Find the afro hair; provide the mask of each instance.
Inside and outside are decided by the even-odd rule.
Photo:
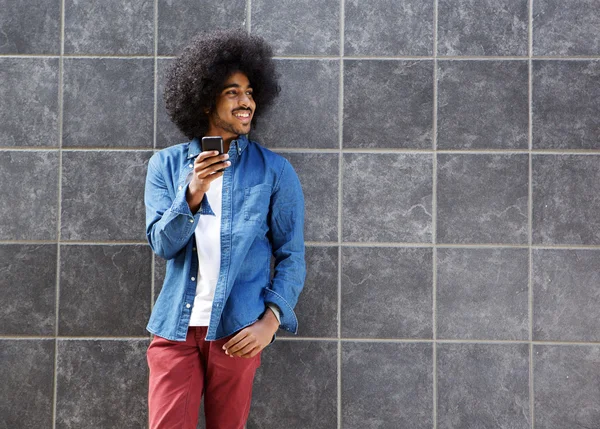
[[[231,31],[217,31],[196,36],[175,60],[167,72],[164,95],[167,111],[171,119],[181,132],[189,138],[202,137],[208,130],[208,116],[205,112],[211,112],[215,108],[217,95],[221,92],[223,83],[233,73],[237,71],[244,73],[248,78],[253,89],[253,96],[257,106],[253,121],[254,126],[257,117],[268,108],[279,93],[278,76],[272,56],[272,49],[263,39],[239,29]]]

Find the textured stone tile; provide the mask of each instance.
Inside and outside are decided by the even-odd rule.
[[[53,54],[58,55],[60,50],[59,32],[60,18],[60,0],[24,0],[17,2],[6,0],[0,0],[0,8],[3,12],[0,16],[0,54]],[[35,25],[27,25],[23,23],[35,23]]]
[[[337,428],[337,377],[336,373],[337,361],[337,344],[333,342],[286,341],[278,340],[262,352],[261,365],[256,374],[253,392],[253,396],[247,428],[252,429],[271,427],[279,427],[293,429],[320,428]]]
[[[143,197],[147,163],[152,153],[151,151],[63,151],[61,234],[62,240],[145,240],[145,211]]]
[[[525,344],[438,344],[437,352],[438,370],[438,428],[443,429],[468,428],[498,428],[527,429],[531,428],[529,405],[529,346]]]
[[[598,29],[600,25],[600,9],[596,0],[574,0],[569,2],[567,7],[565,3],[555,0],[535,0],[533,4],[533,55],[600,55],[600,40],[598,36]]]
[[[534,345],[534,371],[535,425],[536,429],[552,429],[595,428],[600,420],[600,373],[598,369],[600,365],[600,346],[560,346]]]
[[[149,0],[105,0],[101,2],[90,2],[78,0],[65,0],[64,37],[64,49],[66,54],[108,54],[113,55],[136,54],[153,54],[154,44],[154,3]]]
[[[273,46],[275,54],[280,55],[296,54],[301,55],[338,55],[340,48],[339,41],[340,3],[336,0],[312,0],[301,2],[289,0],[255,0],[251,2],[252,11],[251,32],[263,37]]]
[[[306,252],[307,276],[304,287],[297,304],[294,310],[298,319],[298,337],[337,337],[338,310],[337,306],[338,296],[338,247],[312,247],[308,246]],[[286,336],[293,336],[283,330],[279,330],[277,335]]]
[[[412,154],[344,154],[343,181],[343,240],[348,241],[405,242],[430,242],[432,238],[431,214],[432,210],[432,160],[430,155]]]
[[[276,65],[281,76],[280,80],[281,92],[272,107],[256,121],[256,130],[250,133],[252,139],[258,141],[265,146],[277,148],[287,147],[300,148],[339,148],[338,127],[339,60],[277,60]],[[257,112],[262,108],[258,104]]]
[[[431,56],[433,52],[433,15],[434,5],[432,1],[409,0],[400,2],[389,0],[374,2],[367,2],[356,0],[349,0],[345,2],[344,55],[411,56]]]
[[[528,261],[529,257],[527,249],[450,249],[442,248],[438,250],[437,315],[437,337],[443,339],[527,340],[529,327],[528,317]]]
[[[282,153],[288,159],[297,173],[302,185],[305,201],[305,241],[338,241],[338,196],[339,154],[299,153]]]
[[[3,304],[0,308],[0,333],[7,335],[54,335],[55,317],[56,262],[57,254],[57,246],[53,244],[42,245],[6,244],[0,246],[0,289],[3,295]]]
[[[148,373],[145,353],[150,340],[133,340],[121,341],[59,340],[58,345],[56,429],[101,428],[145,428],[147,424],[147,403]]]
[[[433,63],[429,61],[407,61],[347,60],[344,64],[344,112],[343,141],[344,147],[374,148],[416,148],[431,149],[432,140],[433,90]]]
[[[533,334],[535,340],[584,341],[600,341],[600,296],[597,289],[600,284],[600,252],[596,250],[566,250],[534,249],[533,254]]]
[[[432,344],[354,343],[342,343],[342,425],[343,429],[366,428],[393,428],[429,429],[433,426],[432,361]]]
[[[597,83],[600,79],[600,61],[533,61],[532,121],[533,147],[543,149],[600,149],[600,87]]]
[[[61,246],[59,314],[59,334],[66,336],[141,336],[146,334],[145,327],[150,314],[151,286],[151,252],[148,246],[76,245]]]
[[[246,11],[246,0],[236,0],[224,2],[207,2],[195,0],[160,0],[158,4],[158,55],[169,55],[178,54],[192,39],[197,34],[215,29],[228,29],[241,28],[245,27]]]
[[[509,155],[467,154],[438,154],[438,185],[437,198],[438,206],[437,243],[502,243],[523,244],[527,242],[528,205],[528,156],[520,154]]]
[[[600,171],[599,160],[598,156],[564,155],[542,155],[533,157],[532,163],[533,177],[532,185],[533,191],[533,242],[539,244],[574,244],[595,245],[600,244],[600,219],[598,215],[600,208]]]
[[[432,250],[428,248],[351,248],[343,247],[342,252],[342,265],[341,328],[342,338],[432,338]]]
[[[159,59],[157,62],[157,78],[158,82],[157,89],[157,114],[156,137],[156,144],[157,148],[162,148],[176,144],[189,141],[190,139],[183,135],[170,119],[166,110],[164,99],[164,91],[166,74],[169,66],[172,64],[172,60],[168,59]]]
[[[497,149],[528,149],[528,66],[526,61],[439,61],[438,82],[438,134],[437,145],[438,149],[478,149],[482,148]]]
[[[156,300],[161,290],[165,279],[166,271],[166,260],[160,257],[155,256],[154,282],[155,282],[154,291],[154,303]]]
[[[59,161],[57,152],[45,151],[0,151],[0,209],[0,240],[51,240],[56,238],[57,228],[58,180],[58,171]]]
[[[2,102],[0,109],[0,146],[12,147],[17,146],[37,147],[44,146],[58,146],[58,60],[46,58],[0,58],[0,98]],[[2,34],[0,26],[0,39]]]
[[[0,414],[1,418],[0,427],[7,428],[52,428],[53,386],[54,345],[54,340],[0,340],[0,380]]]
[[[154,82],[153,61],[149,59],[66,59],[64,63],[64,109],[63,146],[92,147],[153,147],[153,94]]]
[[[528,51],[528,0],[440,0],[438,7],[438,54],[453,56],[467,55],[482,56],[526,56]]]

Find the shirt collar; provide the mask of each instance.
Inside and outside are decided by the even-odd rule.
[[[193,158],[200,154],[201,150],[201,138],[196,137],[189,143],[187,159]],[[247,135],[240,135],[237,139],[232,141],[232,145],[237,141],[238,149],[239,154],[244,151],[248,144],[248,140]]]

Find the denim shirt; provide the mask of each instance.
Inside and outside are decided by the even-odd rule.
[[[304,201],[300,182],[290,163],[284,158],[262,147],[244,136],[232,141],[228,154],[231,165],[224,170],[222,198],[220,274],[218,278],[206,340],[220,339],[256,322],[264,312],[267,304],[275,304],[280,309],[281,327],[293,333],[297,332],[297,319],[293,310],[304,283],[306,272],[304,256]],[[186,199],[188,176],[192,170],[195,159],[201,151],[199,140],[195,139],[190,142],[166,148],[153,155],[149,162],[145,191],[146,217],[146,233],[150,246],[157,255],[167,260],[166,274],[162,289],[153,309],[147,328],[151,333],[170,340],[185,341],[196,290],[198,263],[194,234],[200,216],[215,216],[205,195],[196,214],[191,212]],[[271,260],[274,256],[274,273],[271,279]]]

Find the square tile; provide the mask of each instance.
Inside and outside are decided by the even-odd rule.
[[[55,240],[57,235],[58,175],[59,163],[58,151],[0,151],[0,206],[0,240]]]
[[[347,154],[343,158],[343,236],[344,241],[377,242],[431,242],[432,236],[432,159],[430,155],[418,154]]]
[[[59,85],[58,70],[58,59],[42,58],[0,58],[0,98],[2,102],[0,109],[0,146],[10,147],[21,146],[25,147],[58,146],[58,89]]]
[[[3,294],[3,304],[0,308],[0,333],[6,335],[54,335],[55,319],[55,304],[57,244],[51,244],[39,245],[13,244],[0,245],[0,288]]]
[[[339,154],[307,153],[283,153],[282,155],[289,160],[297,173],[303,189],[305,204],[305,241],[337,242],[338,236],[338,200]]]
[[[61,239],[66,240],[134,240],[145,241],[145,220],[144,189],[147,163],[153,151],[62,151],[62,188]]]
[[[152,55],[154,48],[154,2],[147,0],[105,0],[101,2],[86,2],[78,0],[64,0],[64,46],[65,54],[99,54],[122,55],[129,54]]]
[[[176,144],[190,141],[177,127],[171,120],[167,112],[164,99],[164,89],[168,67],[172,64],[173,60],[169,59],[157,59],[157,94],[156,101],[157,105],[156,148],[164,148]]]
[[[600,25],[600,9],[596,0],[570,0],[567,8],[565,3],[555,0],[535,0],[533,4],[533,55],[564,55],[568,56],[583,55],[600,55],[600,40],[598,36],[598,29]]]
[[[438,375],[438,429],[473,428],[493,428],[530,429],[529,392],[529,346],[525,344],[439,344],[437,349]]]
[[[437,149],[528,149],[528,66],[526,61],[443,61],[438,63],[438,130]]]
[[[572,244],[595,245],[600,244],[600,219],[598,215],[600,208],[600,168],[598,155],[534,155],[532,161],[533,179],[532,183],[533,193],[533,243],[540,244]]]
[[[281,76],[279,81],[281,92],[267,112],[256,121],[256,129],[250,133],[251,138],[268,147],[279,148],[339,148],[338,134],[339,102],[339,60],[276,60],[276,67]]]
[[[224,2],[209,2],[194,0],[159,0],[158,5],[158,55],[165,55],[177,54],[199,33],[212,29],[228,29],[241,28],[245,26],[246,15],[245,11],[246,5],[246,0],[236,0]]]
[[[523,244],[527,243],[528,229],[528,154],[501,155],[479,154],[438,154],[437,227],[437,243],[500,243]]]
[[[2,382],[0,386],[0,412],[3,428],[52,428],[54,347],[54,340],[0,340],[0,378]]]
[[[101,428],[145,428],[148,420],[147,409],[148,373],[146,358],[146,350],[149,344],[149,339],[116,341],[112,340],[58,340],[56,429]]]
[[[343,144],[345,148],[355,147],[360,148],[407,148],[432,149],[433,103],[433,61],[361,60],[345,60],[344,65],[344,105]]]
[[[431,429],[433,425],[432,345],[423,343],[410,344],[388,343],[361,343],[343,342],[342,347],[342,425],[343,429],[366,428],[393,428]]]
[[[340,20],[340,2],[336,0],[310,0],[301,2],[289,0],[253,0],[251,4],[252,11],[251,32],[265,38],[273,47],[276,55],[338,55],[340,48],[340,36],[339,32]]]
[[[24,0],[17,2],[9,0],[0,0],[0,8],[3,12],[0,18],[0,54],[51,54],[58,55],[60,51],[60,32],[59,28],[60,22],[60,0]],[[27,25],[23,23],[35,23],[35,25]]]
[[[600,61],[533,61],[532,106],[532,120],[533,148],[538,149],[600,149],[600,89],[598,82],[600,78]]]
[[[600,284],[600,251],[590,249],[566,250],[534,249],[533,254],[533,332],[534,340],[567,341],[600,341],[600,296],[597,289]]]
[[[342,247],[342,261],[341,332],[343,338],[432,338],[432,248],[380,248]]]
[[[433,56],[433,39],[434,1],[407,0],[400,2],[392,0],[386,0],[374,2],[367,2],[356,0],[347,0],[345,4],[344,55],[393,56]]]
[[[526,56],[528,52],[528,0],[439,0],[438,11],[438,54],[452,56]]]
[[[594,428],[600,420],[600,373],[598,369],[600,365],[600,346],[534,345],[534,371],[535,425],[536,429],[551,429]]]
[[[505,340],[527,340],[529,329],[528,300],[528,275],[529,253],[527,249],[455,249],[439,248],[438,252],[437,313],[437,338],[446,339]]]
[[[298,319],[298,337],[326,337],[337,338],[338,312],[338,247],[317,247],[307,246],[306,253],[307,276],[304,287],[294,310]],[[277,336],[293,336],[286,331],[279,330]]]
[[[141,336],[146,335],[145,327],[150,315],[151,287],[151,252],[148,246],[94,245],[62,245],[61,251],[59,314],[59,334],[65,336]]]
[[[261,365],[257,371],[254,384],[252,403],[247,428],[252,429],[271,427],[279,427],[293,429],[320,428],[337,428],[337,357],[337,344],[333,342],[286,341],[278,340],[262,351]]]
[[[64,59],[64,110],[63,147],[144,147],[149,148],[153,147],[154,83],[153,61],[149,59],[103,59]]]

